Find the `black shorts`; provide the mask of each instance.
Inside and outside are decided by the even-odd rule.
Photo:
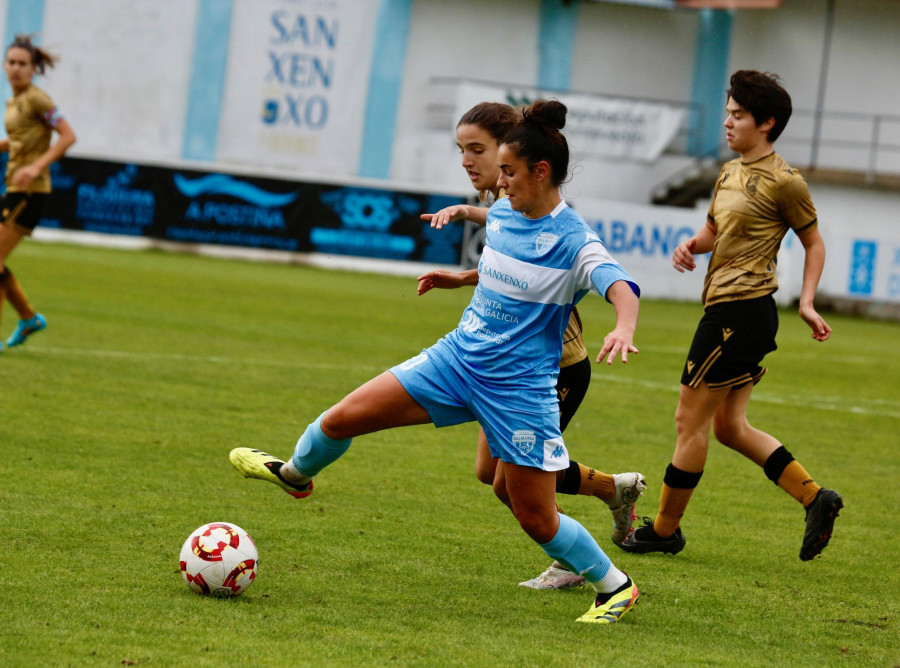
[[[571,365],[560,368],[556,387],[560,412],[560,430],[564,431],[581,404],[585,396],[589,385],[592,372],[590,358],[586,357],[581,361]]]
[[[30,235],[39,223],[44,206],[50,194],[46,193],[8,192],[3,196],[1,205],[2,211],[2,223],[23,235]]]
[[[767,370],[759,364],[767,354],[777,349],[775,341],[778,325],[778,316],[774,298],[770,295],[758,298],[720,303],[708,307],[697,328],[680,383],[696,389],[704,381],[711,390],[742,387],[750,382],[756,384]]]

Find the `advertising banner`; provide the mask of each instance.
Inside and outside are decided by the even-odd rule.
[[[344,255],[454,265],[460,262],[463,227],[455,225],[436,233],[419,215],[463,202],[464,198],[377,188],[292,181],[164,167],[72,158],[65,158],[51,167],[54,192],[43,212],[42,227],[47,227],[131,236],[142,236],[179,242],[217,244],[264,249]]]
[[[705,223],[706,211],[670,207],[630,204],[605,200],[580,198],[571,204],[598,234],[610,252],[638,281],[645,297],[694,301],[699,301],[708,264],[709,255],[697,256],[697,268],[692,272],[679,273],[672,266],[671,257],[675,247],[688,239]],[[826,267],[819,284],[818,295],[855,300],[900,304],[900,234],[889,225],[872,223],[847,226],[826,222],[819,227],[828,250]],[[792,231],[785,236],[778,254],[777,271],[779,287],[774,296],[778,304],[785,306],[793,303],[801,294],[805,255],[802,244]],[[827,221],[840,220],[840,212],[829,212],[827,205],[819,211]],[[463,253],[466,258],[471,244],[464,244]]]
[[[357,174],[376,22],[379,0],[234,0],[225,90],[218,136],[217,160],[259,165],[290,167],[317,174]]]
[[[466,201],[464,197],[393,189],[308,182],[87,159],[65,158],[51,166],[54,193],[44,207],[41,227],[150,238],[172,241],[476,267],[483,247],[484,228],[470,223],[446,226],[439,232],[420,220],[420,215]],[[580,197],[570,202],[602,240],[609,251],[639,282],[644,297],[699,302],[709,255],[698,256],[697,269],[681,274],[672,267],[671,256],[676,246],[690,238],[705,222],[706,210],[634,204]],[[884,223],[869,222],[852,226],[825,223],[819,227],[829,250],[827,265],[819,286],[820,295],[881,303],[900,303],[900,234]],[[779,253],[777,270],[779,285],[775,300],[785,306],[800,296],[804,259],[803,246],[793,233],[787,233]],[[840,220],[842,215],[825,201],[821,213],[829,220]]]
[[[705,222],[705,212],[681,208],[631,204],[607,200],[580,198],[568,203],[583,217],[592,230],[596,232],[607,249],[619,263],[629,271],[641,287],[643,297],[692,301],[700,301],[709,255],[698,256],[697,267],[693,272],[679,273],[672,266],[671,257],[676,246],[690,238]],[[484,227],[467,223],[462,242],[462,265],[469,267],[477,266],[485,240]]]
[[[824,225],[820,227],[828,250],[827,265],[820,284],[822,290],[833,296],[840,296],[856,300],[900,304],[900,234],[893,228],[870,232]]]
[[[640,286],[644,297],[682,300],[699,302],[708,265],[708,255],[698,256],[697,265],[693,272],[679,273],[672,265],[672,253],[679,244],[689,239],[705,223],[706,212],[681,208],[631,204],[611,201],[580,198],[572,204],[602,240],[607,249],[632,275]]]
[[[581,157],[592,156],[654,162],[676,136],[685,119],[685,111],[667,104],[575,93],[561,93],[477,83],[463,82],[458,86],[455,119],[475,105],[483,101],[504,102],[514,105],[529,104],[539,98],[558,99],[568,107],[566,125],[563,131],[574,155]]]

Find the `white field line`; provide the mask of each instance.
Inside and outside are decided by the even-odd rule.
[[[790,354],[792,358],[815,360],[824,364],[830,363],[851,364],[883,364],[884,359],[875,356],[855,355],[833,355],[826,351],[808,352],[802,352],[792,351]],[[688,346],[655,346],[644,349],[639,347],[639,349],[657,354],[671,354],[683,357],[687,355]],[[603,346],[602,342],[590,342],[597,349]],[[778,355],[780,350],[769,355]]]
[[[175,353],[158,353],[143,351],[96,350],[54,347],[42,347],[39,352],[63,356],[74,356],[132,360],[139,361],[153,361],[151,360],[220,364],[234,366],[244,365],[255,366],[288,367],[308,369],[343,369],[347,365],[338,363],[319,363],[303,361],[269,360],[241,357],[229,357],[209,355],[194,355]],[[382,371],[386,368],[362,365],[357,365],[357,369]]]
[[[849,397],[829,397],[814,395],[793,396],[789,395],[774,395],[761,390],[756,390],[753,394],[753,401],[781,405],[796,408],[804,408],[861,415],[867,415],[900,419],[900,402],[896,401],[880,399],[870,400],[866,406],[854,405]],[[594,382],[611,382],[669,392],[676,394],[680,392],[680,385],[612,376],[601,379],[599,374],[594,374]]]
[[[285,367],[312,369],[342,369],[345,365],[337,363],[325,363],[301,361],[270,360],[182,354],[103,350],[74,349],[50,347],[40,348],[40,352],[64,356],[77,356],[144,361],[154,360],[216,364]],[[856,405],[849,397],[806,395],[774,395],[758,389],[754,394],[754,401],[798,408],[806,408],[859,415],[867,415],[900,419],[900,402],[894,400],[876,399],[868,401],[866,405]],[[678,394],[681,387],[677,384],[614,376],[605,376],[600,373],[594,373],[594,383],[611,382]],[[357,365],[357,369],[377,373],[383,371],[385,367]]]

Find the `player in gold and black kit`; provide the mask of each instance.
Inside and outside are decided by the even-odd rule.
[[[7,299],[19,313],[20,321],[6,343],[11,347],[23,344],[29,335],[46,327],[46,319],[33,309],[17,279],[6,264],[6,260],[24,236],[30,235],[40,220],[41,210],[51,191],[49,165],[59,159],[75,141],[75,135],[46,93],[32,84],[33,76],[54,65],[55,58],[33,44],[28,36],[18,35],[5,53],[4,68],[13,92],[6,105],[5,122],[8,138],[0,141],[0,152],[9,152],[5,183],[7,188],[2,203],[2,224],[0,228],[0,308]],[[59,139],[51,146],[53,131],[59,132]]]
[[[785,235],[794,230],[806,252],[798,314],[811,327],[814,340],[827,341],[832,330],[812,305],[824,264],[825,249],[806,181],[775,152],[773,145],[791,116],[791,98],[776,76],[742,69],[731,77],[725,125],[728,145],[741,156],[725,164],[718,179],[704,228],[674,251],[673,264],[678,271],[695,269],[694,255],[711,252],[702,298],[706,310],[694,337],[683,372],[676,421],[677,442],[672,461],[665,473],[658,513],[654,520],[637,529],[619,546],[630,552],[679,552],[686,544],[679,525],[689,500],[702,475],[707,455],[710,424],[718,441],[761,465],[767,477],[806,508],[806,527],[799,557],[806,562],[819,554],[827,544],[843,501],[836,491],[821,488],[778,440],[748,424],[746,410],[753,388],[767,370],[760,365],[765,355],[774,350],[779,317],[772,294],[777,290],[776,256]]]

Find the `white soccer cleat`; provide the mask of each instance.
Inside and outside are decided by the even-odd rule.
[[[535,589],[555,589],[553,590],[566,589],[581,586],[586,582],[585,578],[564,568],[558,561],[554,561],[554,563],[538,576],[530,580],[524,582],[520,582],[518,586]]]
[[[609,507],[613,517],[613,525],[612,540],[614,544],[620,545],[632,529],[633,522],[636,518],[634,511],[634,506],[637,500],[642,496],[646,486],[644,476],[636,472],[614,474],[616,493],[614,497],[606,502]]]

